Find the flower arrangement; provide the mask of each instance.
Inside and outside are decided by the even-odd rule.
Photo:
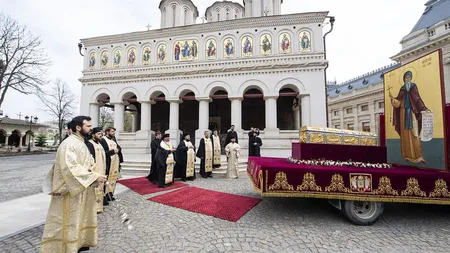
[[[287,161],[296,164],[312,165],[329,166],[351,167],[366,168],[380,168],[391,169],[392,165],[391,164],[383,163],[367,163],[351,161],[352,160],[341,162],[343,161],[337,161],[322,159],[304,160],[300,160],[290,157],[288,157]]]

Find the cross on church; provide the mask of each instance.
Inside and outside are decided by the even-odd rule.
[[[271,10],[268,10],[267,6],[263,12],[265,17],[266,16],[267,16],[270,11]]]
[[[23,115],[22,116],[21,112],[18,114],[16,115],[19,117],[19,121]]]
[[[205,23],[205,17],[201,17],[202,23]]]
[[[149,24],[146,26],[148,31],[149,31],[152,26]]]

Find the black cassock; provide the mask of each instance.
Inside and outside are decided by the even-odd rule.
[[[161,187],[165,186],[165,179],[167,167],[167,165],[166,163],[168,155],[172,153],[172,151],[170,150],[165,150],[164,148],[160,147],[158,147],[155,157],[156,162],[157,166],[158,184],[159,187]]]
[[[187,167],[187,153],[189,149],[186,145],[184,141],[181,141],[176,150],[176,164],[174,168],[174,177],[176,178],[180,178],[184,180],[186,179]],[[189,178],[189,179],[193,179],[192,180],[196,178],[195,173],[195,169],[194,172],[194,176]],[[194,147],[194,153],[195,151],[195,145]]]
[[[151,167],[149,175],[147,177],[148,180],[155,183],[158,181],[158,175],[157,164],[155,160],[156,156],[156,153],[160,145],[161,140],[156,138],[152,140],[151,145]]]
[[[253,145],[255,136],[254,138],[254,131],[249,131],[248,135],[249,137],[248,152],[248,156],[254,156],[254,147]]]
[[[262,145],[262,140],[257,136],[256,135],[253,139],[253,143],[252,147],[253,151],[253,156],[261,156],[260,152],[260,148]]]
[[[227,135],[225,141],[225,146],[229,144],[231,141],[231,140],[233,137],[236,138],[236,143],[238,143],[238,135],[236,131],[232,130],[231,130],[227,132]]]
[[[198,150],[196,154],[197,157],[201,159],[200,164],[200,175],[205,178],[206,177],[212,177],[212,172],[205,172],[205,141],[203,137],[200,142]],[[210,138],[211,142],[211,149],[212,157],[212,161],[214,161],[214,143],[212,138]]]

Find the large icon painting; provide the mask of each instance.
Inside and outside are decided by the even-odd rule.
[[[253,56],[253,38],[249,36],[244,36],[242,39],[242,56],[244,57]]]
[[[143,65],[147,65],[150,64],[151,58],[151,48],[150,46],[146,46],[143,48],[142,55],[142,63]]]
[[[90,52],[89,61],[89,68],[92,69],[95,67],[96,61],[96,54],[97,53],[93,52],[91,54]]]
[[[128,48],[127,59],[127,64],[130,66],[134,66],[136,61],[136,48],[130,48],[129,50]]]
[[[401,164],[426,168],[445,170],[447,169],[446,160],[445,121],[444,108],[444,87],[442,83],[441,72],[441,60],[440,51],[436,51],[384,74],[385,121],[386,143],[387,148],[388,162],[396,164]]]
[[[217,43],[215,39],[208,39],[206,42],[206,59],[215,59],[217,56]]]
[[[158,46],[157,53],[158,59],[158,63],[164,63],[166,62],[167,52],[167,46],[165,44],[161,44]]]
[[[230,57],[234,57],[235,55],[235,46],[234,39],[232,38],[226,38],[224,41],[224,57],[228,58]]]
[[[116,67],[120,66],[122,58],[122,50],[120,49],[116,49],[113,54],[113,63],[114,67]]]
[[[279,52],[284,54],[293,52],[292,51],[291,36],[289,33],[281,33],[279,37],[279,44],[280,42]]]
[[[311,33],[307,31],[301,31],[299,35],[300,47],[300,52],[310,52],[311,50]]]
[[[196,40],[183,40],[179,41],[174,42],[174,61],[179,61],[198,60],[198,41]]]
[[[102,50],[101,56],[101,60],[100,58],[101,64],[101,68],[106,68],[108,64],[109,60],[109,57],[108,52],[109,51],[105,50],[103,52]]]
[[[272,38],[270,34],[262,34],[260,38],[260,54],[263,55],[271,55],[272,53]]]

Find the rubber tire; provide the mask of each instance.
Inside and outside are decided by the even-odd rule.
[[[372,225],[377,222],[383,213],[384,208],[383,203],[379,202],[368,202],[372,205],[376,205],[375,206],[376,209],[374,213],[370,218],[364,219],[355,215],[352,211],[354,204],[355,201],[342,201],[342,212],[346,218],[348,218],[353,224],[363,226],[368,226]]]

